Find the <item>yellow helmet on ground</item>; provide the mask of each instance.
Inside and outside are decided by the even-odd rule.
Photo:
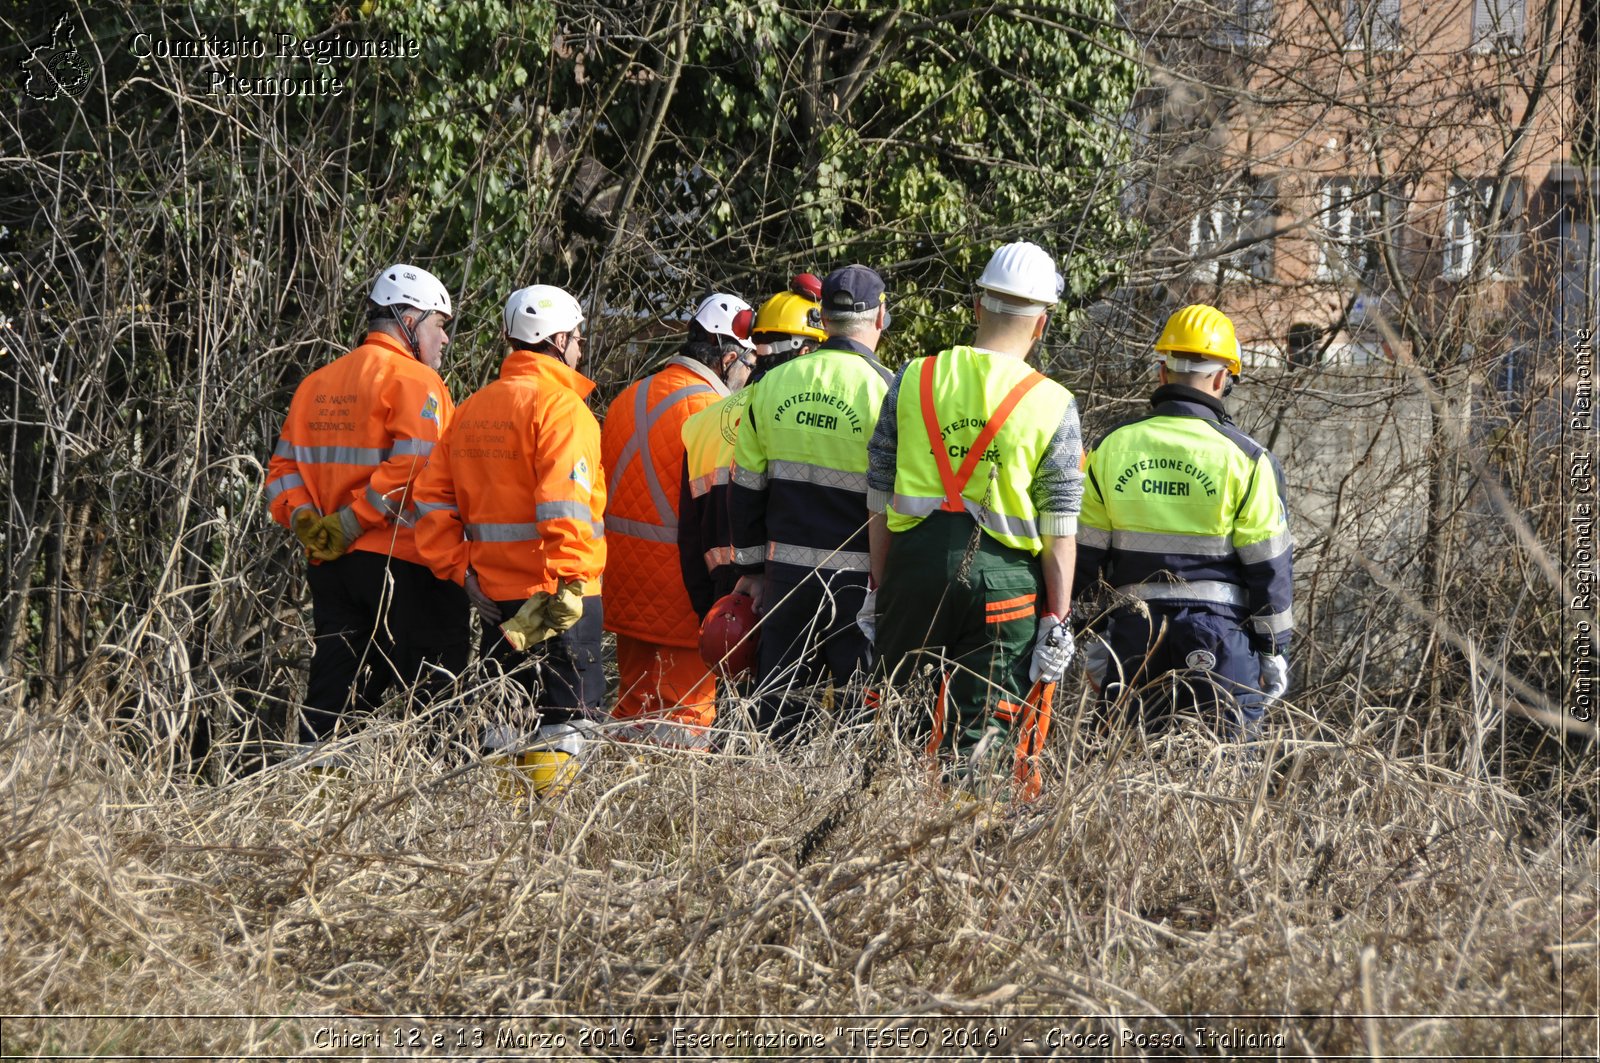
[[[793,291],[785,291],[770,298],[760,307],[752,331],[756,333],[780,333],[811,338],[820,341],[826,338],[826,334],[820,326],[820,302]]]
[[[1235,376],[1240,374],[1242,366],[1240,348],[1232,321],[1216,308],[1201,303],[1181,308],[1170,316],[1154,349],[1173,371],[1202,371],[1206,369],[1205,361],[1221,363]]]

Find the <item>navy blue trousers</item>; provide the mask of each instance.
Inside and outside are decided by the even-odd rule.
[[[1174,715],[1194,713],[1229,739],[1247,740],[1259,737],[1263,714],[1259,662],[1239,619],[1209,606],[1149,603],[1149,620],[1130,609],[1120,611],[1112,616],[1106,637],[1112,657],[1102,692],[1108,708],[1125,699],[1130,717],[1141,720],[1149,731],[1165,730]]]

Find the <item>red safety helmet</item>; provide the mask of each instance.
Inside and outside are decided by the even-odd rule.
[[[747,594],[731,593],[719,599],[708,612],[700,628],[699,651],[702,660],[708,667],[722,671],[732,678],[738,679],[753,671],[756,663],[759,632],[752,598]]]
[[[790,291],[796,294],[802,295],[814,302],[820,302],[822,289],[822,281],[813,273],[805,272],[793,276],[790,283]]]

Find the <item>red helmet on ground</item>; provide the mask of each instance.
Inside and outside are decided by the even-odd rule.
[[[699,653],[704,663],[711,668],[721,670],[732,678],[740,678],[753,671],[757,657],[758,633],[756,629],[757,619],[753,607],[753,599],[747,594],[731,593],[719,599],[708,612],[701,626],[699,638]]]

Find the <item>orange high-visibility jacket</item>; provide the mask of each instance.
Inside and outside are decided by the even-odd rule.
[[[295,392],[268,470],[265,491],[273,518],[289,528],[294,510],[310,504],[322,515],[338,512],[354,540],[349,549],[371,551],[422,564],[413,534],[410,490],[434,449],[454,409],[448,389],[435,371],[413,357],[400,340],[373,330],[360,346],[306,377]]]
[[[602,435],[602,451],[609,492],[605,521],[609,547],[604,604],[606,629],[660,645],[689,647],[698,646],[698,619],[682,582],[677,545],[677,503],[684,449],[680,431],[685,420],[729,392],[713,370],[692,359],[674,355],[661,370],[631,385],[610,405]]]
[[[561,580],[583,579],[588,594],[597,593],[608,555],[602,522],[607,488],[601,473],[600,427],[584,401],[596,386],[592,381],[549,354],[518,350],[506,357],[499,378],[463,402],[416,488],[417,541],[435,575],[463,584],[469,565],[484,592],[498,601],[520,601],[539,591],[555,591]]]

